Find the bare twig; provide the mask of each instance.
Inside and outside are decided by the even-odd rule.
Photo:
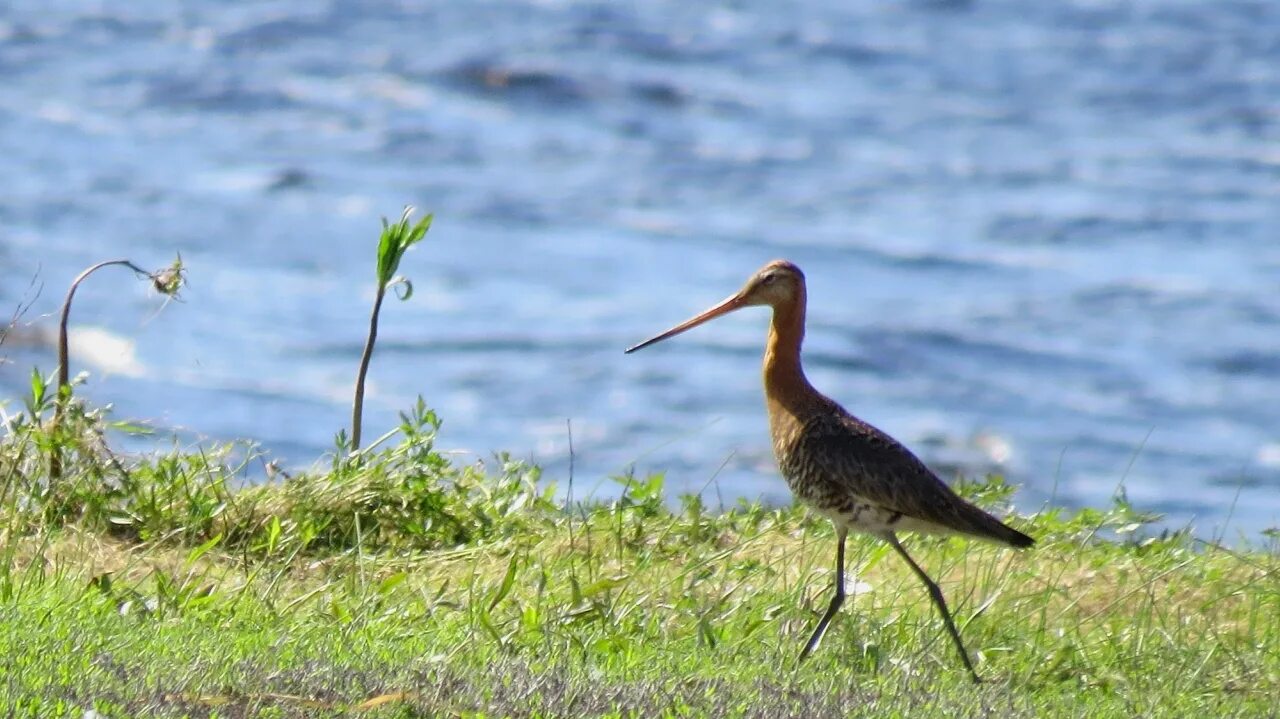
[[[130,268],[138,275],[150,277],[150,273],[126,259],[115,259],[101,262],[90,267],[79,274],[72,282],[62,305],[59,322],[58,351],[59,370],[58,377],[58,391],[59,399],[55,411],[55,425],[61,412],[63,394],[69,391],[70,378],[69,365],[69,350],[68,333],[69,315],[75,295],[81,283],[95,272],[107,266],[120,265]]]
[[[2,346],[8,335],[16,326],[18,322],[32,306],[42,293],[44,283],[39,281],[38,272],[32,276],[30,282],[21,299],[5,325],[0,328],[0,346]]]
[[[157,272],[149,272],[127,259],[117,259],[100,262],[84,270],[72,282],[61,308],[58,335],[58,375],[57,394],[54,405],[54,415],[50,429],[50,433],[55,433],[61,425],[66,405],[71,397],[69,347],[68,334],[69,314],[77,291],[81,283],[98,270],[110,266],[126,266],[140,276],[151,280],[156,290],[168,296],[175,296],[186,279],[180,255],[171,266]],[[50,477],[57,480],[62,474],[61,452],[55,441],[50,457]]]

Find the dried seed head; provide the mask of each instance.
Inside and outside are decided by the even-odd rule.
[[[150,278],[156,291],[167,296],[176,297],[180,289],[185,283],[185,268],[179,255],[171,266],[150,274]]]

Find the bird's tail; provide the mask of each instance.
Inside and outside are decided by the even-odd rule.
[[[1016,548],[1027,548],[1035,545],[1035,540],[1030,536],[997,521],[1000,531],[1000,540]]]
[[[1017,548],[1025,548],[1033,546],[1036,542],[1033,538],[1005,524],[992,515],[972,505],[967,505],[972,511],[968,517],[970,528],[968,533],[976,537],[1005,544]]]

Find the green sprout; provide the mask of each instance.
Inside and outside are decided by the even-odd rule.
[[[350,448],[353,452],[360,447],[365,382],[377,335],[378,320],[382,304],[388,289],[393,289],[400,300],[405,301],[411,297],[413,290],[411,282],[405,277],[396,275],[401,260],[408,249],[423,239],[432,224],[433,215],[429,214],[412,226],[409,220],[415,208],[407,206],[398,222],[391,224],[384,218],[378,247],[377,268],[377,287],[367,340],[363,351],[356,381],[352,417],[352,430]]]

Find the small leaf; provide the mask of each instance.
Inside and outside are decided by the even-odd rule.
[[[439,590],[432,599],[431,606],[433,607],[441,604],[444,596],[449,586],[449,581],[447,578],[441,585]]]
[[[402,583],[407,579],[407,572],[399,572],[388,577],[380,582],[377,590],[379,594],[386,595],[397,586]]]
[[[332,613],[335,618],[342,623],[349,623],[352,619],[352,615],[345,603],[341,602],[335,598],[330,603]]]
[[[123,420],[110,420],[105,424],[113,430],[132,435],[153,435],[157,431],[152,427],[135,421]]]
[[[580,593],[582,598],[590,598],[599,594],[617,587],[628,579],[630,575],[622,574],[600,579],[581,589]]]
[[[698,626],[698,634],[700,639],[711,649],[715,649],[718,642],[716,638],[714,629],[707,618],[704,616],[699,619]]]
[[[267,555],[271,554],[275,551],[278,540],[282,533],[282,528],[279,516],[273,516],[271,523],[268,528],[267,545]]]
[[[379,240],[377,255],[377,277],[380,285],[386,285],[395,271],[394,246],[395,242],[394,231],[386,226],[385,217],[383,221],[384,228]]]
[[[501,585],[495,593],[489,604],[487,611],[491,612],[509,593],[513,585],[518,566],[518,557],[513,553],[505,575]]]
[[[501,635],[497,628],[493,623],[487,611],[479,614],[478,618],[482,628],[501,646],[505,644]]]
[[[428,214],[411,229],[403,247],[407,249],[414,244],[422,240],[430,228],[433,220],[433,214]]]
[[[219,544],[224,536],[220,533],[209,540],[195,548],[187,555],[185,562],[187,566],[194,564],[198,559]]]
[[[38,408],[44,403],[47,386],[45,380],[37,368],[33,368],[32,372],[31,381],[32,395],[33,405]]]
[[[584,596],[576,575],[570,575],[570,583],[572,603],[575,606],[581,605],[583,601]]]

